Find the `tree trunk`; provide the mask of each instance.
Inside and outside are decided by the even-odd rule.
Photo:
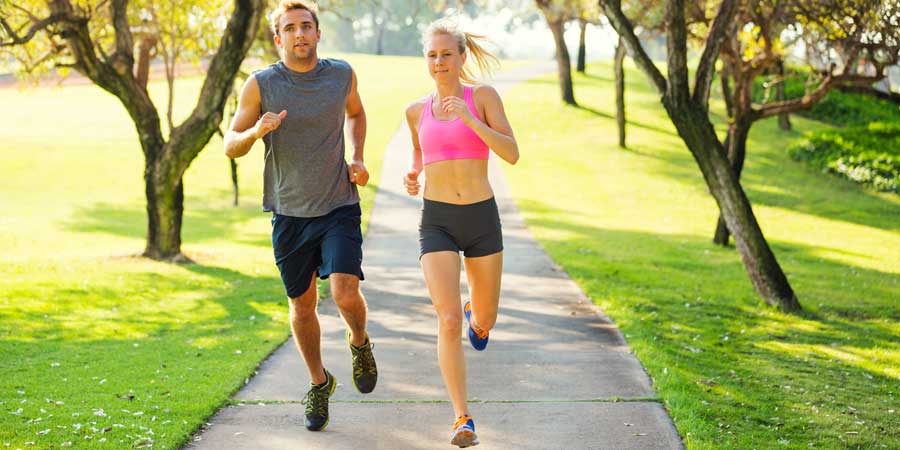
[[[727,71],[724,70],[720,72],[720,82],[721,86],[722,94],[726,107],[726,113],[728,118],[733,118],[733,97],[731,88],[729,82],[729,75]]]
[[[156,160],[148,159],[145,163],[145,187],[147,202],[148,225],[147,242],[144,256],[159,260],[165,260],[178,261],[184,259],[180,252],[181,239],[180,235],[183,213],[183,185],[181,176],[169,168],[174,162],[171,156],[159,156]],[[166,151],[159,151],[157,155],[163,155]]]
[[[386,26],[385,20],[379,18],[373,13],[372,25],[376,28],[375,51],[375,55],[384,55],[383,40],[384,34]]]
[[[561,19],[550,20],[548,17],[547,21],[553,35],[556,48],[556,58],[558,67],[560,88],[562,100],[567,104],[577,106],[574,96],[573,83],[571,73],[571,66],[570,57],[564,39],[564,21]]]
[[[626,50],[624,40],[620,37],[615,50],[614,65],[614,73],[616,92],[616,118],[618,130],[618,145],[622,148],[626,148],[626,122],[624,96],[624,70],[623,66]]]
[[[135,73],[135,78],[137,83],[141,88],[146,90],[149,77],[150,60],[153,58],[151,52],[156,45],[156,39],[152,37],[146,37],[140,40],[137,65]]]
[[[577,58],[577,72],[581,73],[585,73],[586,69],[586,44],[585,40],[586,36],[586,30],[587,22],[583,20],[579,20],[580,29],[579,42],[579,46]]]
[[[776,72],[780,79],[776,86],[776,101],[781,101],[785,100],[785,79],[784,64],[783,60],[778,60],[776,64]],[[788,113],[782,113],[778,115],[778,122],[780,130],[791,130],[791,125]]]
[[[231,177],[233,185],[233,196],[234,194],[233,202],[233,206],[238,206],[239,193],[238,182],[237,162],[232,157],[230,160],[231,173]]]
[[[730,164],[736,179],[740,180],[746,154],[746,141],[753,122],[752,113],[752,78],[748,78],[737,75],[735,79],[735,90],[731,99],[731,108],[729,108],[729,128],[724,147]],[[716,245],[727,246],[729,242],[730,233],[720,211],[713,240]]]
[[[383,41],[384,31],[385,31],[383,27],[379,27],[377,36],[376,45],[376,50],[375,54],[378,55],[384,55]]]
[[[165,67],[166,71],[167,85],[168,92],[166,116],[170,134],[175,127],[173,120],[174,96],[175,69],[176,59],[177,57],[173,57],[170,63],[167,63]]]
[[[725,145],[728,160],[735,175],[736,179],[740,179],[741,174],[746,154],[746,142],[752,123],[746,115],[743,115],[734,119],[729,126],[728,134],[726,138]],[[720,212],[713,241],[716,245],[727,246],[729,242],[730,234],[725,221]]]
[[[669,115],[700,168],[709,189],[716,201],[728,227],[734,233],[736,246],[756,292],[766,302],[786,310],[797,310],[802,309],[787,279],[763,235],[747,198],[731,166],[708,118],[702,110],[689,103],[681,105],[666,95],[662,100]]]

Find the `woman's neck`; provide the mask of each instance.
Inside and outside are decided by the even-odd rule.
[[[437,93],[440,100],[449,96],[456,96],[462,98],[464,94],[464,88],[461,82],[457,79],[457,81],[446,84],[437,84]]]

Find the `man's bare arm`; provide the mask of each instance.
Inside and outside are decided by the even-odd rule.
[[[350,181],[364,187],[368,181],[369,175],[364,163],[364,147],[366,134],[367,122],[365,112],[358,90],[356,73],[352,72],[351,87],[346,106],[347,126],[349,130],[351,145],[353,152],[352,159],[348,167],[349,171]]]
[[[224,139],[225,155],[233,159],[243,156],[248,153],[256,140],[261,138],[271,131],[277,129],[287,112],[282,110],[279,114],[268,112],[263,115],[261,111],[261,98],[258,84],[254,76],[250,76],[243,87],[236,112],[229,130],[225,134]]]

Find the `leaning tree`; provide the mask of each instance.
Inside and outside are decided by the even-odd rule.
[[[135,1],[123,0],[78,1],[62,0],[25,0],[15,3],[5,3],[0,14],[0,47],[13,53],[26,70],[46,67],[74,69],[119,99],[135,125],[144,156],[144,174],[148,221],[145,256],[161,260],[181,260],[181,230],[184,198],[183,175],[191,163],[216,132],[223,117],[223,109],[236,74],[256,34],[265,5],[264,0],[235,0],[230,13],[223,6],[212,20],[218,38],[201,49],[209,59],[203,84],[198,94],[196,106],[188,117],[178,125],[171,123],[166,136],[163,132],[159,111],[150,98],[146,85],[149,59],[158,51],[186,51],[187,47],[171,40],[175,33],[184,33],[183,29],[170,26],[168,36],[153,34],[173,23],[172,15],[197,13],[184,21],[191,26],[196,25],[200,11],[211,2],[180,2],[180,11],[170,5],[168,10],[152,0]],[[178,60],[169,56],[170,63]]]
[[[831,90],[843,86],[869,86],[885,77],[889,68],[897,63],[900,52],[900,3],[895,0],[776,0],[761,1],[739,0],[737,12],[726,33],[720,55],[727,69],[723,74],[733,82],[723,84],[729,119],[728,133],[724,143],[729,161],[739,179],[747,152],[746,142],[752,125],[759,120],[811,108]],[[786,100],[777,96],[771,103],[767,94],[760,103],[753,103],[752,88],[766,71],[781,72],[772,82],[783,91],[783,62],[793,42],[803,42],[815,78],[808,84],[804,96]],[[713,240],[717,245],[728,245],[730,228],[720,215]]]
[[[734,232],[736,244],[753,286],[763,300],[786,310],[800,310],[800,304],[786,277],[762,233],[749,201],[728,161],[725,151],[711,122],[707,106],[709,89],[714,75],[715,65],[726,33],[737,10],[737,0],[722,0],[708,31],[697,65],[692,89],[688,71],[687,54],[688,34],[684,0],[668,0],[666,4],[665,23],[667,42],[667,77],[662,74],[650,58],[635,34],[633,26],[622,10],[620,0],[599,0],[604,13],[619,35],[623,37],[629,53],[637,66],[645,73],[661,97],[661,101],[675,127],[697,163],[707,185],[730,229]]]

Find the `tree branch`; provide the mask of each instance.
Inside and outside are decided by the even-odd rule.
[[[27,33],[21,36],[14,30],[4,17],[0,17],[0,26],[3,30],[5,35],[9,36],[12,39],[0,41],[0,47],[6,47],[19,45],[27,43],[34,37],[36,33],[56,23],[71,19],[65,14],[52,14],[48,17],[37,21],[32,24]]]
[[[127,12],[127,6],[128,0],[113,0],[110,5],[110,12],[115,33],[115,45],[116,49],[111,60],[112,67],[120,74],[131,73],[133,69],[134,59],[134,45],[133,38],[128,21]]]
[[[818,87],[812,91],[799,98],[784,101],[769,103],[759,106],[752,107],[752,114],[753,120],[761,119],[774,116],[783,113],[790,113],[810,108],[830,91],[838,85],[869,85],[882,79],[885,75],[879,75],[869,76],[850,74],[835,76],[828,74]]]
[[[693,101],[696,105],[700,105],[705,109],[708,102],[710,87],[714,73],[715,65],[727,31],[736,12],[737,8],[735,0],[724,0],[709,30],[703,52],[697,66],[695,84],[693,94]]]
[[[11,3],[12,7],[21,11],[25,13],[32,22],[38,22],[40,19],[32,13],[27,9],[18,5]]]
[[[173,143],[197,143],[191,147],[178,146],[184,150],[176,156],[178,166],[171,168],[182,173],[214,133],[222,119],[225,103],[231,90],[231,86],[243,60],[252,43],[265,8],[265,0],[234,0],[235,6],[222,37],[218,50],[211,61],[199,96],[197,105],[188,118],[180,125],[171,131],[169,148],[177,147]]]
[[[162,147],[163,143],[158,114],[146,91],[142,89],[129,69],[123,73],[116,69],[110,64],[98,58],[88,26],[88,18],[76,17],[70,0],[48,0],[49,6],[53,14],[66,14],[77,19],[61,23],[60,37],[64,40],[75,61],[75,68],[98,86],[114,95],[120,100],[135,124],[145,156],[149,160],[155,159],[157,150]]]
[[[338,18],[345,21],[349,22],[353,22],[354,19],[342,13],[336,8],[330,8],[319,6],[319,13],[329,13],[334,15]]]
[[[119,91],[111,79],[102,75],[105,64],[97,56],[87,25],[87,19],[79,17],[75,20],[73,8],[69,0],[51,0],[49,3],[52,13],[70,17],[65,21],[61,22],[62,27],[59,34],[73,54],[78,70],[102,88],[118,96]]]
[[[647,76],[660,95],[665,95],[667,88],[667,81],[645,51],[635,33],[632,25],[622,11],[620,0],[599,0],[599,4],[610,23],[616,31],[623,39],[628,51],[635,63]]]

